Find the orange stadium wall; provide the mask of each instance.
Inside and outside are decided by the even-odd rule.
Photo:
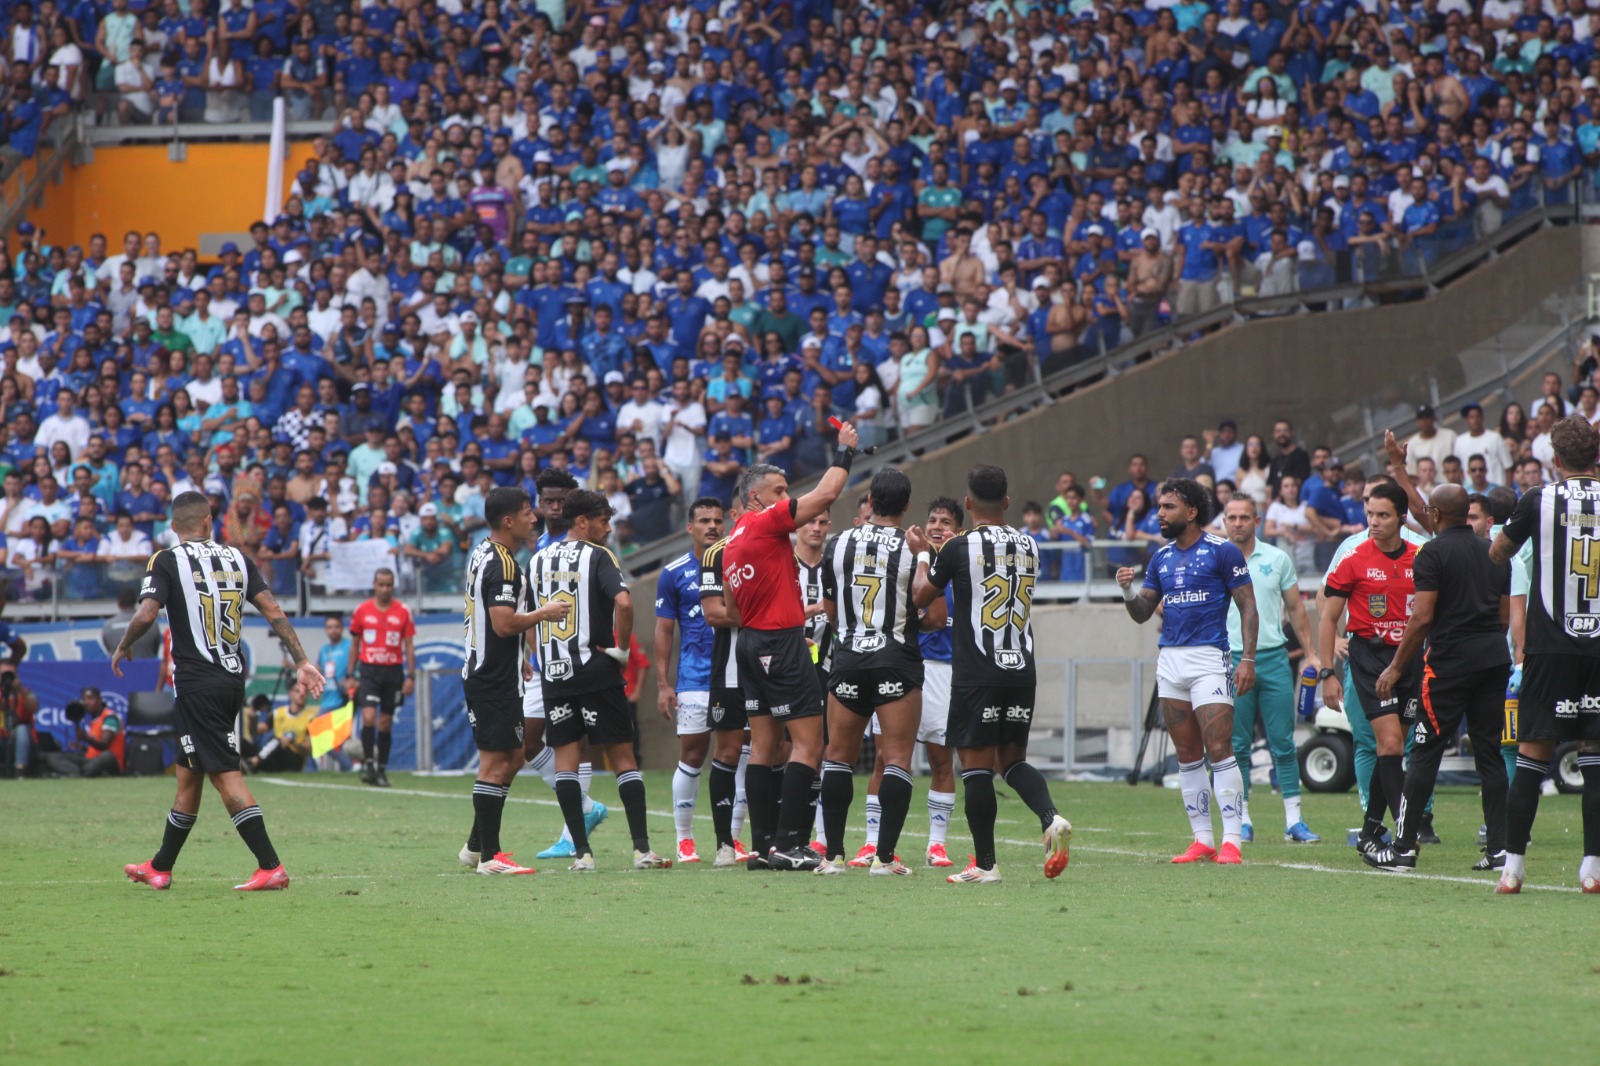
[[[68,168],[61,182],[46,189],[43,207],[29,211],[26,219],[45,231],[51,244],[86,244],[92,232],[106,233],[113,251],[120,247],[120,235],[129,230],[160,233],[163,249],[201,248],[202,234],[239,234],[260,218],[265,199],[269,148],[265,142],[232,144],[187,144],[184,161],[170,161],[168,144],[96,146],[91,163]],[[284,187],[293,188],[293,176],[311,156],[312,141],[290,142]]]

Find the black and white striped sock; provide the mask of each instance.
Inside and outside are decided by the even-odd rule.
[[[500,831],[505,800],[509,790],[507,786],[480,780],[475,781],[472,794],[476,821],[476,827],[482,861],[490,861],[501,852]]]
[[[650,851],[647,822],[645,785],[640,774],[636,769],[619,773],[616,778],[618,794],[624,807],[634,848],[638,852],[645,853]]]
[[[260,870],[272,870],[281,865],[266,830],[262,813],[259,806],[252,805],[232,815],[235,827],[241,837],[256,857]]]
[[[151,861],[152,869],[162,872],[170,872],[197,818],[196,814],[191,814],[172,809],[169,813],[163,832],[163,839],[160,848]]]

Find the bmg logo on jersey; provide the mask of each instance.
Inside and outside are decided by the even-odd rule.
[[[1000,650],[995,653],[994,660],[997,666],[1004,669],[1021,669],[1025,667],[1026,663],[1025,657],[1022,652],[1014,650]]]

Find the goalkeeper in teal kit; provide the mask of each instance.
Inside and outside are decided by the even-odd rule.
[[[1245,556],[1253,583],[1258,614],[1258,634],[1255,654],[1256,684],[1249,692],[1235,697],[1232,739],[1234,754],[1244,776],[1243,840],[1254,840],[1249,808],[1251,749],[1259,715],[1274,762],[1285,809],[1285,840],[1292,843],[1317,843],[1321,838],[1310,830],[1301,816],[1299,767],[1294,738],[1296,691],[1283,625],[1286,612],[1309,665],[1318,666],[1306,612],[1298,588],[1298,578],[1291,558],[1280,549],[1257,539],[1258,514],[1254,500],[1238,494],[1225,505],[1223,521],[1227,537]],[[1238,607],[1230,605],[1228,616],[1229,644],[1235,668],[1244,653]]]

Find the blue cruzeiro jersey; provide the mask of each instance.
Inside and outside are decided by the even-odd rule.
[[[947,615],[944,627],[939,630],[919,633],[919,644],[923,659],[927,661],[950,663],[953,655],[951,629],[954,612],[954,595],[952,586],[947,586],[944,591]]]
[[[680,692],[709,691],[714,637],[713,629],[704,620],[700,598],[700,561],[691,553],[687,553],[663,569],[657,584],[656,617],[677,621],[680,630],[676,688]]]
[[[1227,621],[1232,589],[1251,584],[1248,565],[1238,547],[1226,539],[1205,533],[1187,550],[1180,549],[1176,543],[1169,543],[1158,550],[1147,568],[1143,587],[1157,592],[1162,597],[1163,619],[1159,644],[1163,647],[1214,647],[1226,652],[1229,647]]]

